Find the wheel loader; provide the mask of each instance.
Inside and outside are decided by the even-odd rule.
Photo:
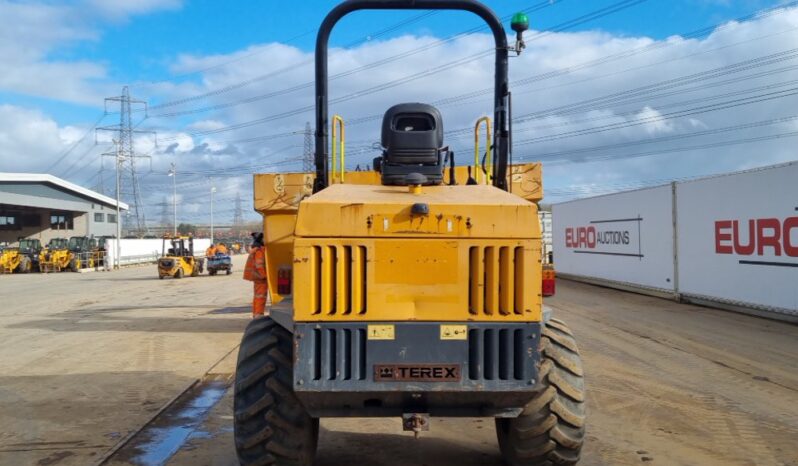
[[[193,238],[189,236],[165,236],[162,242],[162,255],[157,262],[159,280],[169,276],[178,279],[188,276],[196,277],[203,272],[204,264],[204,260],[194,256]]]
[[[522,13],[512,17],[515,45],[509,45],[502,23],[489,8],[474,0],[348,0],[330,11],[319,28],[315,54],[316,89],[315,172],[258,174],[254,178],[254,203],[263,218],[268,283],[272,304],[267,317],[254,318],[244,332],[238,356],[234,395],[234,439],[240,464],[312,465],[319,434],[319,419],[325,417],[401,417],[403,429],[416,435],[430,428],[430,417],[494,417],[499,447],[507,465],[576,465],[585,435],[585,390],[582,365],[573,333],[542,304],[541,235],[537,202],[542,199],[541,165],[536,163],[510,166],[512,105],[508,85],[508,53],[521,53],[528,20]],[[487,22],[495,42],[495,84],[492,117],[475,118],[475,160],[456,163],[454,154],[444,143],[443,119],[436,107],[419,103],[400,103],[385,111],[380,134],[381,154],[373,161],[377,171],[345,171],[344,117],[328,115],[327,43],[334,24],[351,12],[370,9],[467,10]],[[489,134],[484,153],[479,148],[481,121]]]
[[[69,238],[67,248],[71,254],[68,264],[71,271],[76,272],[85,268],[94,268],[97,264],[99,257],[99,251],[96,239],[84,236],[74,236]]]
[[[66,238],[53,238],[48,243],[46,247],[42,249],[39,255],[39,264],[41,272],[59,272],[67,269],[72,261],[73,255],[69,249],[69,240]]]
[[[0,253],[0,273],[11,273],[15,272],[22,273],[29,273],[39,269],[39,254],[41,250],[41,242],[37,239],[20,239],[17,247],[6,247]]]

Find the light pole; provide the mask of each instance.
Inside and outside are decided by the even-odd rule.
[[[173,181],[173,236],[177,236],[177,216],[176,193],[176,164],[171,162],[171,168],[168,174],[168,176],[172,177]]]
[[[117,141],[117,156],[115,160],[116,164],[116,229],[115,252],[115,268],[117,269],[121,268],[121,228],[120,195],[120,167],[123,161],[121,146]]]
[[[211,244],[215,243],[214,242],[214,194],[216,190],[215,186],[213,185],[213,181],[211,181],[211,191],[210,189],[211,194],[210,215],[210,234]]]

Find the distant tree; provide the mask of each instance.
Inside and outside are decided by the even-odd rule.
[[[195,235],[197,231],[197,229],[196,225],[188,224],[184,223],[180,223],[177,228],[178,232],[182,235]]]

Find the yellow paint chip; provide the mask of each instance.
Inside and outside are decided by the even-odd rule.
[[[370,340],[395,340],[395,329],[394,325],[368,325],[367,330],[367,338]]]

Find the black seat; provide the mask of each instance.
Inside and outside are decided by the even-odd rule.
[[[441,184],[443,176],[443,128],[441,113],[431,105],[419,103],[406,103],[393,106],[385,114],[382,127],[381,142],[383,153],[379,166],[382,174],[382,183],[386,185],[407,185],[406,177],[411,173],[423,174],[427,180],[426,184]]]

